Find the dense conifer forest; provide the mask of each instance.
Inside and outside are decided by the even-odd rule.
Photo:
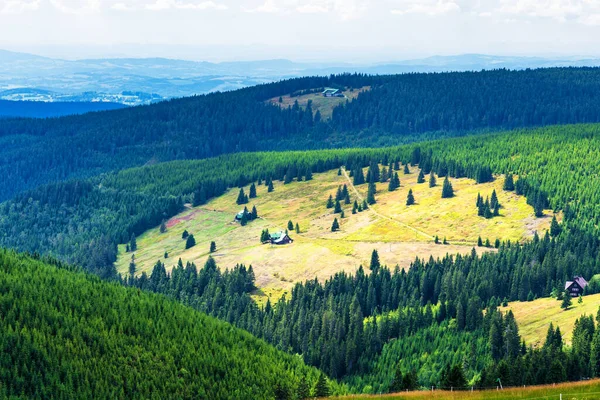
[[[425,138],[433,138],[470,132],[544,125],[600,121],[600,68],[557,68],[519,71],[502,70],[478,72],[368,76],[359,74],[300,78],[233,91],[173,100],[148,106],[46,120],[14,119],[0,121],[0,174],[5,178],[6,186],[0,194],[0,200],[5,200],[22,191],[53,181],[93,176],[104,172],[168,160],[214,157],[221,154],[245,151],[393,145]],[[324,120],[310,108],[295,106],[283,109],[266,101],[273,97],[326,86],[358,88],[371,87],[355,100],[337,107],[330,120]]]
[[[296,394],[302,381],[313,394],[319,378],[319,371],[304,365],[298,357],[285,354],[251,335],[228,324],[194,311],[163,296],[143,292],[104,281],[52,260],[44,261],[5,250],[0,250],[0,370],[0,397],[45,398],[157,398],[270,399]],[[341,388],[333,381],[325,382],[331,394]]]
[[[600,190],[595,172],[600,169],[600,124],[544,125],[600,121],[599,68],[385,76],[340,75],[327,78],[301,78],[237,91],[177,100],[150,106],[43,121],[0,120],[0,172],[7,178],[0,208],[0,246],[30,252],[31,257],[0,250],[0,306],[3,317],[0,395],[89,396],[120,397],[161,395],[256,398],[303,398],[309,385],[315,394],[327,394],[326,382],[314,366],[355,392],[376,393],[425,387],[458,388],[493,386],[499,377],[506,386],[558,382],[600,376],[600,321],[588,316],[577,321],[571,347],[564,346],[560,333],[551,327],[542,348],[530,348],[522,342],[514,316],[497,311],[500,304],[551,296],[564,289],[564,282],[577,274],[589,278],[600,272]],[[355,275],[339,273],[322,283],[315,279],[300,283],[278,302],[258,307],[249,294],[256,289],[252,266],[217,265],[213,259],[199,266],[170,258],[156,264],[151,274],[119,276],[114,267],[119,243],[137,246],[135,237],[182,211],[187,203],[197,206],[232,189],[238,194],[238,204],[245,204],[248,196],[240,188],[251,183],[267,182],[271,188],[342,167],[353,173],[354,185],[376,185],[379,164],[421,168],[422,181],[435,176],[445,198],[455,196],[448,177],[469,177],[482,184],[506,174],[504,189],[525,196],[537,218],[548,208],[561,212],[562,222],[524,243],[496,242],[497,252],[415,259],[407,270],[380,264],[376,253]],[[371,87],[357,99],[336,108],[327,122],[297,105],[283,110],[264,101],[276,96],[324,86]],[[492,195],[486,212],[486,200],[465,203],[464,208],[480,207],[489,219],[502,207]],[[444,138],[389,147],[367,148],[355,147],[414,141],[426,137]],[[251,152],[262,149],[308,149],[339,146],[348,148],[305,151]],[[88,365],[93,351],[104,352],[99,364]],[[73,264],[112,283],[65,266],[62,262]],[[68,352],[55,338],[70,336]],[[213,360],[204,350],[211,345],[218,356]],[[40,261],[40,254],[60,259]],[[55,374],[41,374],[49,365]],[[233,352],[228,345],[244,343]],[[343,390],[332,380],[330,389]],[[504,132],[486,131],[518,127]],[[449,138],[469,131],[472,135]]]

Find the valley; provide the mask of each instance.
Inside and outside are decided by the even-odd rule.
[[[136,238],[137,248],[136,252],[126,252],[124,243],[119,246],[117,270],[127,276],[133,254],[137,273],[151,273],[157,259],[172,267],[181,258],[184,263],[190,261],[201,267],[210,254],[223,267],[230,268],[239,263],[253,267],[259,289],[254,296],[261,302],[263,296],[277,298],[290,291],[295,283],[318,278],[322,283],[338,272],[354,273],[360,265],[368,269],[372,251],[377,250],[382,264],[406,268],[417,258],[441,258],[448,254],[470,254],[474,247],[478,253],[495,251],[494,240],[522,242],[532,237],[536,230],[541,234],[550,227],[551,211],[547,210],[544,217],[536,218],[524,197],[502,190],[505,177],[499,176],[492,182],[478,184],[470,178],[451,179],[455,194],[453,198],[441,199],[442,183],[430,189],[428,182],[417,183],[419,168],[410,166],[409,174],[399,170],[400,188],[388,192],[389,181],[377,184],[376,202],[366,210],[352,214],[354,200],[362,205],[367,196],[367,184],[353,185],[353,180],[345,168],[314,174],[312,180],[288,183],[274,181],[274,191],[269,193],[265,184],[255,186],[257,197],[249,199],[249,204],[239,206],[235,203],[240,190],[235,188],[199,207],[188,206],[184,212],[166,221],[164,234],[157,227]],[[499,216],[488,219],[478,216],[475,204],[479,193],[486,198],[495,190],[502,208]],[[294,243],[280,246],[260,243],[261,232],[266,228],[271,233],[287,230],[289,221],[300,228],[300,233],[289,230]],[[336,191],[345,184],[348,189],[351,204],[340,201],[344,217],[326,207],[328,195],[336,196]],[[243,226],[233,220],[243,206],[257,207],[259,218]],[[186,250],[182,236],[184,230],[194,235],[196,245]],[[477,247],[479,235],[490,240],[491,247]],[[406,202],[409,189],[414,193],[415,204],[407,207]],[[331,232],[333,219],[339,220],[340,231]],[[213,254],[209,252],[211,241],[215,241],[217,248]],[[250,192],[250,184],[243,188],[246,194]],[[434,243],[435,236],[439,238],[439,244]]]

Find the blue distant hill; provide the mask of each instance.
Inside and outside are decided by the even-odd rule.
[[[87,113],[88,112],[110,110],[120,109],[126,107],[122,104],[106,102],[50,102],[28,101],[18,101],[0,100],[0,118],[22,117],[33,118],[45,118]]]

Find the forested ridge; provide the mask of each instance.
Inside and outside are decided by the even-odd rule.
[[[0,397],[43,398],[140,398],[273,399],[287,393],[295,394],[301,381],[312,394],[319,378],[319,371],[308,367],[297,357],[283,353],[243,331],[161,296],[107,282],[51,260],[44,261],[5,250],[0,251]],[[341,390],[336,382],[326,382],[330,393]]]
[[[320,148],[393,145],[425,138],[435,138],[472,132],[544,125],[600,121],[600,68],[555,68],[549,69],[517,71],[499,70],[495,71],[377,76],[355,74],[300,78],[233,91],[173,100],[148,106],[46,120],[16,119],[0,120],[0,172],[6,183],[0,199],[5,200],[22,191],[50,182],[72,178],[83,178],[114,170],[171,160],[205,158],[227,153],[266,150],[315,149]],[[331,120],[324,120],[319,114],[297,106],[284,108],[268,103],[268,99],[308,89],[322,88],[328,86],[358,88],[369,86],[357,99],[335,108]]]

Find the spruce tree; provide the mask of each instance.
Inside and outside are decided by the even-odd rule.
[[[376,203],[375,196],[376,191],[376,187],[374,181],[370,181],[372,182],[369,182],[367,198],[367,203],[371,205]]]
[[[305,376],[302,376],[298,385],[296,393],[296,399],[299,400],[305,400],[309,399],[310,395],[310,389],[309,385]]]
[[[423,183],[425,182],[425,178],[423,170],[421,169],[418,176],[417,181],[418,184]]]
[[[273,183],[271,179],[270,178],[267,186],[268,188],[268,193],[270,193],[274,191],[274,188]]]
[[[192,247],[196,244],[193,234],[190,234],[187,238],[186,240],[185,249],[188,249]]]
[[[550,228],[550,234],[554,237],[555,237],[560,234],[561,230],[561,228],[557,221],[556,216],[553,216],[553,217]]]
[[[249,190],[249,198],[257,198],[256,187],[254,183],[252,183]]]
[[[352,214],[356,214],[358,209],[358,205],[356,200],[355,199],[352,210]]]
[[[402,385],[403,381],[403,376],[400,367],[400,363],[398,363],[396,367],[394,377],[390,386],[390,390],[389,391],[390,393],[399,392],[404,389]]]
[[[481,236],[479,236],[477,241],[477,245],[478,247],[482,247],[483,245],[482,239]]]
[[[258,218],[258,214],[257,211],[256,206],[253,206],[252,210],[250,214],[250,219],[253,220],[257,219]]]
[[[165,259],[168,258],[168,253],[166,250],[164,253],[164,257]]]
[[[335,203],[334,209],[334,213],[340,213],[342,212],[342,208],[339,200],[336,200]]]
[[[433,171],[431,171],[429,178],[429,187],[432,188],[436,186],[436,179]]]
[[[159,229],[160,233],[165,233],[167,230],[166,223],[164,219],[162,221]]]
[[[494,209],[500,207],[495,189],[494,189],[491,196],[490,201],[490,208]]]
[[[404,166],[404,170],[403,172],[405,175],[410,174],[410,170],[409,169],[408,164],[405,164]]]
[[[188,239],[186,238],[190,235],[189,234],[187,230],[184,230],[182,234],[182,239]]]
[[[442,192],[442,198],[450,198],[454,196],[453,188],[447,176],[446,176],[443,183]]]
[[[307,168],[305,177],[305,181],[309,181],[313,179],[312,172],[310,168],[311,167]]]
[[[294,225],[292,221],[290,219],[287,224],[287,228],[289,231],[294,230]]]
[[[503,190],[508,191],[513,191],[515,188],[512,174],[507,174],[504,182],[503,189]]]
[[[368,204],[366,199],[364,199],[362,203],[362,210],[367,210],[368,208]]]
[[[135,252],[137,249],[137,243],[135,234],[132,234],[130,240],[129,247],[131,252]]]
[[[381,266],[377,250],[375,248],[372,252],[372,254],[370,264],[370,270],[374,272]]]
[[[565,291],[563,296],[563,300],[561,304],[561,308],[564,310],[566,310],[572,305],[572,301],[570,293],[567,291]]]
[[[334,218],[334,220],[332,224],[331,229],[332,232],[337,232],[335,231],[339,230],[339,224],[337,218]]]
[[[439,238],[437,234],[434,239],[434,243],[437,244],[439,244]]]
[[[247,197],[244,192],[244,190],[245,189],[241,188],[240,189],[236,202],[239,205],[245,204],[248,202]]]
[[[215,241],[211,241],[210,246],[210,253],[213,253],[217,250]]]
[[[408,195],[407,196],[406,205],[409,206],[414,204],[415,202],[415,200],[413,194],[412,189],[409,189]]]
[[[333,208],[334,206],[332,195],[330,195],[328,199],[326,204],[326,208]]]
[[[300,228],[298,223],[296,223],[295,227],[295,231],[298,235],[300,232]]]
[[[329,385],[325,376],[323,373],[321,373],[316,384],[314,392],[316,398],[323,398],[331,396],[330,395],[330,390]]]
[[[246,212],[244,212],[240,220],[240,225],[242,226],[246,226],[248,222],[248,213]]]

